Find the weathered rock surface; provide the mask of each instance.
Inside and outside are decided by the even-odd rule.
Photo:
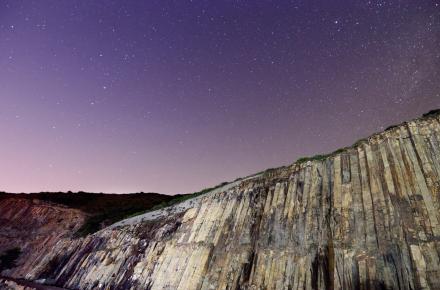
[[[11,274],[32,280],[41,279],[69,289],[328,289],[440,289],[440,116],[434,115],[403,124],[369,138],[352,147],[320,160],[314,160],[272,170],[228,185],[181,205],[127,220],[82,239],[65,238],[57,242],[49,252],[29,256],[26,263],[13,270]]]
[[[6,269],[2,274],[6,275],[23,276],[29,272],[34,267],[34,261],[37,261],[49,253],[54,245],[63,238],[71,238],[73,235],[84,222],[86,215],[81,211],[42,201],[34,199],[16,198],[5,198],[0,201],[0,253],[12,248],[20,248],[22,253],[17,263],[20,266],[12,272]]]
[[[51,286],[43,285],[36,283],[20,279],[21,280],[17,279],[0,277],[0,289],[3,290],[65,290],[67,289]]]

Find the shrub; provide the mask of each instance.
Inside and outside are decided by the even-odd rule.
[[[162,209],[182,202],[187,200],[204,194],[224,186],[228,184],[228,182],[223,182],[214,187],[208,188],[207,188],[200,190],[200,191],[188,194],[183,194],[176,195],[170,200],[162,202],[145,211],[142,211],[134,213],[124,218],[132,217],[143,214],[149,212]]]
[[[312,156],[299,158],[295,163],[298,164],[304,163],[310,161],[322,161],[328,158],[333,156],[344,152],[349,149],[351,149],[348,147],[342,147],[344,148],[340,148],[330,153],[326,154],[320,154]]]
[[[398,127],[400,125],[390,125],[392,126],[388,126],[384,131],[392,130],[393,129]]]
[[[432,110],[424,114],[423,113],[423,117],[435,116],[436,115],[440,114],[440,109],[435,109],[433,110]]]

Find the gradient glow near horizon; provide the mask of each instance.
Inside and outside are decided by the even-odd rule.
[[[0,190],[15,192],[59,191],[130,192],[145,191],[171,194],[191,192],[271,167],[289,164],[300,157],[335,150],[390,125],[419,116],[426,111],[440,106],[440,1],[166,1],[162,0],[140,1],[73,1],[61,0],[20,1],[0,1]]]

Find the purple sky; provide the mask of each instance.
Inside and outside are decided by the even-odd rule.
[[[118,1],[101,0],[87,1],[57,0],[19,1],[0,1],[0,190],[15,192],[57,191],[134,192],[187,193],[268,168],[291,163],[299,157],[333,151],[392,124],[413,118],[440,105],[440,1],[265,1],[186,1],[182,0]]]

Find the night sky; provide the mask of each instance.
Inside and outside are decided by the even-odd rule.
[[[386,127],[415,117],[440,106],[440,1],[265,1],[197,1],[177,0],[113,1],[105,0],[83,1],[66,0],[0,1],[0,190],[15,192],[57,191],[134,192],[187,193],[273,167],[288,164],[303,156],[329,152],[352,143]]]

